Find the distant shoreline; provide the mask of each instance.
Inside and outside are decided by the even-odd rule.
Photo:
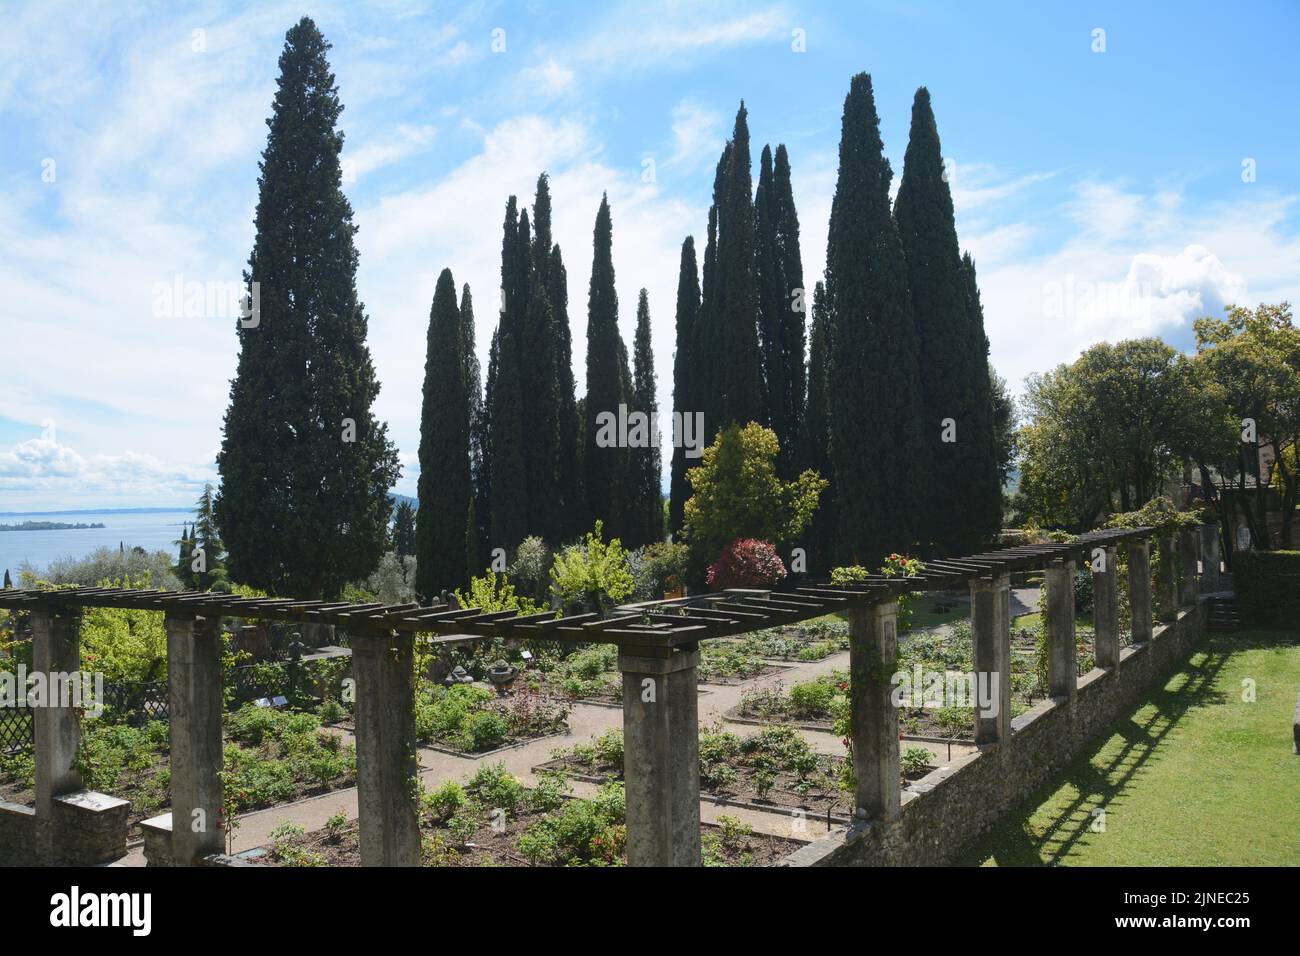
[[[25,521],[14,525],[0,523],[0,532],[51,531],[84,530],[105,529],[106,525],[102,523],[73,523],[46,521]]]
[[[0,512],[0,518],[17,517],[38,517],[95,514],[99,515],[112,514],[186,513],[193,513],[193,507],[161,507],[157,508],[92,508],[49,511],[6,511]]]

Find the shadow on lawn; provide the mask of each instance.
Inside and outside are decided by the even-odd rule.
[[[1242,639],[1214,638],[1194,653],[1179,671],[1153,692],[1065,771],[1065,775],[1038,789],[1015,813],[974,846],[962,862],[976,865],[990,858],[1003,866],[1046,866],[1060,863],[1080,839],[1091,831],[1093,807],[1113,808],[1122,804],[1121,794],[1147,763],[1157,758],[1156,749],[1191,708],[1226,703],[1226,695],[1212,688],[1219,672],[1233,653],[1253,647],[1274,646],[1277,641],[1255,640],[1259,634],[1249,634]],[[1064,785],[1072,785],[1077,793],[1041,836],[1028,831],[1027,823],[1035,810]],[[1101,752],[1111,745],[1117,734],[1125,740],[1120,750],[1100,765],[1094,763]],[[1141,719],[1142,712],[1154,704],[1155,710],[1148,718]]]

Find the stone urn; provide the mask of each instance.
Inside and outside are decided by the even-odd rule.
[[[487,670],[486,678],[497,690],[499,694],[504,694],[516,678],[518,674],[518,669],[504,661],[498,661]]]

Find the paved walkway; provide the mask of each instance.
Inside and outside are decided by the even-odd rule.
[[[566,733],[535,740],[488,755],[462,756],[423,747],[419,749],[420,780],[430,790],[449,780],[467,781],[480,766],[504,762],[509,771],[528,785],[537,782],[533,768],[551,759],[552,750],[586,741],[622,724],[622,708],[575,702],[571,709]],[[237,853],[269,843],[271,830],[285,822],[297,823],[309,831],[323,827],[328,818],[342,811],[351,819],[357,816],[357,792],[354,786],[314,797],[241,815],[232,846]],[[738,704],[743,693],[761,687],[805,681],[835,670],[848,670],[849,654],[843,650],[820,661],[780,664],[777,672],[733,685],[700,684],[699,711],[701,724],[710,725],[719,720],[731,731],[742,735],[756,733],[757,726],[726,720],[722,715]],[[815,840],[827,832],[826,822],[810,818],[796,823],[789,814],[723,806],[701,800],[701,819],[713,823],[721,813],[738,818],[760,832],[806,840]],[[817,752],[834,756],[845,753],[841,739],[830,732],[801,729],[800,733]],[[909,741],[906,746],[923,746],[932,751],[939,766],[950,757],[948,744]],[[119,862],[126,866],[144,866],[143,852],[138,846]],[[573,794],[586,797],[596,792],[597,785],[573,780]],[[974,748],[969,743],[952,743],[951,757],[961,756]],[[336,730],[351,743],[351,732]]]

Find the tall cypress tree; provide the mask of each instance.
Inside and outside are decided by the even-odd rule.
[[[789,479],[797,473],[800,453],[800,431],[803,417],[806,388],[805,376],[806,308],[798,219],[793,197],[788,153],[784,144],[779,144],[773,161],[770,149],[764,146],[760,167],[760,181],[755,201],[759,316],[767,420],[781,442],[777,472]]]
[[[550,275],[547,287],[552,308],[557,345],[560,399],[560,489],[563,520],[559,540],[573,540],[591,525],[587,518],[587,507],[581,462],[580,417],[576,400],[576,384],[572,353],[572,340],[568,309],[567,276],[560,247],[557,243],[551,248]]]
[[[526,258],[520,251],[526,231],[526,214],[518,217],[516,196],[508,199],[503,231],[502,256],[502,309],[495,340],[494,363],[490,363],[489,376],[491,399],[489,430],[492,493],[489,549],[516,547],[527,533],[527,480],[523,445],[525,421],[522,379],[524,311],[527,305],[520,286],[527,279]]]
[[[987,370],[987,342],[978,348],[970,328],[967,281],[958,245],[953,205],[928,91],[921,86],[914,98],[908,147],[894,213],[907,265],[907,274],[922,360],[919,370],[924,406],[923,432],[933,477],[926,500],[921,501],[924,533],[942,552],[964,554],[976,550],[987,530],[987,516],[974,506],[987,504],[984,491],[997,470],[992,458],[991,415]]]
[[[736,117],[731,146],[724,201],[719,211],[717,275],[718,295],[718,323],[721,336],[721,362],[714,368],[723,385],[718,425],[763,421],[763,386],[758,331],[758,302],[755,272],[754,212],[747,112],[742,101]]]
[[[529,531],[556,542],[578,534],[572,514],[575,475],[573,445],[576,441],[577,428],[567,304],[567,279],[558,246],[552,246],[552,207],[547,173],[542,173],[538,179],[533,208],[531,266],[537,289],[529,288],[529,310],[526,314],[526,354],[524,394],[528,396],[530,425],[526,430],[527,472],[530,484]],[[538,289],[545,300],[545,308],[534,300]]]
[[[687,236],[682,245],[677,294],[675,351],[673,372],[674,382],[673,404],[683,423],[699,409],[696,382],[697,375],[694,352],[697,319],[700,309],[700,284],[693,236]],[[690,496],[690,488],[685,476],[691,461],[686,456],[686,449],[681,441],[676,440],[672,450],[669,519],[669,532],[676,537],[681,532],[685,500]],[[692,435],[698,441],[704,440],[702,435]]]
[[[701,370],[719,368],[725,359],[720,316],[719,259],[719,225],[720,211],[725,201],[729,173],[731,166],[732,145],[729,141],[724,148],[715,169],[712,202],[709,210],[702,275],[702,296],[695,329],[695,367]],[[705,418],[704,443],[709,445],[722,426],[723,381],[720,375],[700,372],[694,397]]]
[[[419,452],[420,472],[418,489],[419,507],[416,514],[416,592],[423,601],[431,600],[441,590],[463,586],[467,578],[467,517],[472,501],[470,462],[470,406],[463,359],[464,338],[454,280],[449,269],[444,269],[439,276],[431,309],[427,343]]]
[[[809,570],[825,574],[833,562],[835,497],[836,486],[830,460],[829,380],[830,334],[830,318],[825,287],[821,281],[815,284],[812,305],[812,325],[809,343],[807,370],[807,403],[801,439],[802,449],[801,459],[803,468],[812,469],[830,482],[822,494],[819,507],[813,516],[805,542]]]
[[[266,148],[262,157],[254,243],[245,280],[258,285],[260,309],[257,324],[238,328],[240,353],[217,462],[223,484],[214,509],[229,554],[228,567],[232,579],[279,594],[305,598],[335,597],[346,583],[370,574],[383,554],[392,505],[388,493],[400,472],[396,450],[371,408],[379,389],[366,341],[367,319],[355,285],[357,262],[351,207],[341,188],[340,152],[344,138],[335,128],[342,108],[327,58],[328,45],[310,18],[303,17],[286,35]]]
[[[587,337],[585,415],[585,481],[589,510],[593,519],[604,521],[607,535],[621,535],[626,527],[626,453],[623,447],[599,447],[597,418],[602,412],[617,415],[620,404],[626,404],[629,397],[626,350],[618,330],[618,306],[612,255],[612,221],[607,197],[603,196],[596,219],[593,236],[593,259],[589,291]]]
[[[474,312],[470,287],[467,282],[462,288],[460,305],[461,347],[462,364],[469,407],[469,454],[472,495],[469,515],[467,520],[466,565],[469,577],[481,573],[489,561],[487,544],[490,533],[490,483],[487,473],[487,451],[488,437],[481,369],[476,350],[476,333]]]
[[[525,471],[528,488],[528,532],[553,541],[561,534],[563,513],[560,507],[561,411],[558,342],[550,303],[542,277],[534,273],[526,322],[528,337],[525,341],[525,393],[527,403],[525,433]]]
[[[854,77],[844,106],[838,176],[828,236],[828,271],[833,307],[829,377],[831,454],[836,484],[837,525],[840,531],[839,559],[875,566],[888,552],[909,550],[916,534],[916,506],[924,498],[920,484],[925,475],[925,446],[921,431],[921,399],[917,369],[918,351],[902,247],[888,201],[892,171],[884,155],[870,77],[863,73]]]
[[[629,540],[624,543],[630,548],[663,540],[662,473],[661,449],[657,441],[652,441],[648,447],[630,448],[630,476],[634,499],[631,509]],[[658,408],[647,289],[640,290],[633,350],[633,393],[631,407],[653,419]]]
[[[996,375],[988,361],[989,348],[975,266],[969,253],[962,253],[962,270],[966,288],[967,323],[965,330],[971,362],[968,372],[973,382],[968,390],[973,397],[974,429],[977,437],[986,435],[989,465],[980,469],[977,480],[971,485],[972,505],[968,526],[972,541],[977,543],[993,540],[1001,530],[1003,514],[1002,484],[1006,456],[1002,450],[1003,438],[998,423],[1003,396],[999,395],[995,380]],[[985,367],[983,373],[976,367],[981,361]],[[982,416],[987,416],[987,425],[982,420]]]

